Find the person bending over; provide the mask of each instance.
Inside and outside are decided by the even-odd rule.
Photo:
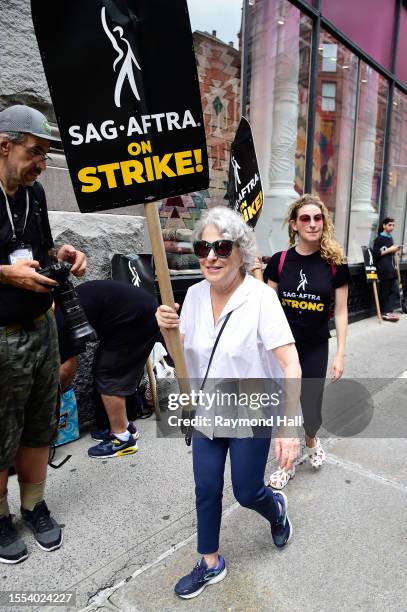
[[[92,370],[96,389],[101,396],[110,424],[109,429],[91,432],[92,437],[100,443],[88,449],[88,455],[94,458],[119,457],[134,453],[138,450],[136,441],[139,435],[135,426],[128,421],[126,411],[126,397],[134,394],[140,381],[145,364],[157,338],[159,331],[154,314],[157,307],[157,300],[143,289],[123,282],[109,280],[96,280],[83,283],[77,287],[78,296],[90,323],[98,335],[99,345],[95,353]],[[56,315],[60,342],[61,362],[61,382],[64,389],[72,381],[77,367],[77,355],[83,350],[72,343],[61,308],[56,308]]]

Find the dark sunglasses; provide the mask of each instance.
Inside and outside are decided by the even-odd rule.
[[[313,221],[318,223],[324,220],[324,215],[321,213],[319,213],[315,215],[303,214],[299,215],[298,219],[296,219],[302,223],[310,223],[312,219]]]
[[[217,240],[213,242],[208,242],[204,240],[198,240],[193,243],[194,253],[199,258],[206,258],[211,250],[213,249],[217,257],[222,258],[226,258],[230,256],[233,249],[234,241],[230,240]]]

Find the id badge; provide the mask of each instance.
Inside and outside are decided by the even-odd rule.
[[[33,253],[31,245],[23,244],[17,248],[9,254],[9,261],[11,265],[15,264],[18,260],[33,260]]]

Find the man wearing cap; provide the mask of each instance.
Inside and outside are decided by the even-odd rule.
[[[50,141],[56,140],[44,115],[35,109],[22,105],[14,105],[0,112],[0,423],[0,562],[16,563],[27,558],[27,549],[14,527],[7,502],[8,468],[14,463],[19,480],[22,518],[33,533],[37,543],[43,550],[50,551],[60,547],[63,539],[61,528],[51,516],[44,499],[49,446],[55,436],[59,361],[57,334],[52,310],[52,289],[57,283],[37,273],[36,268],[49,266],[51,255],[72,264],[71,273],[82,277],[86,268],[86,256],[68,244],[55,251],[49,224],[44,190],[36,180],[45,168]]]

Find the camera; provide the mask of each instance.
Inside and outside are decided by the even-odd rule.
[[[65,318],[68,331],[71,336],[72,341],[76,344],[89,341],[97,340],[97,334],[89,322],[81,304],[73,283],[69,280],[71,264],[64,262],[58,262],[36,271],[40,274],[57,282],[58,286],[54,288],[55,301],[62,311]]]

